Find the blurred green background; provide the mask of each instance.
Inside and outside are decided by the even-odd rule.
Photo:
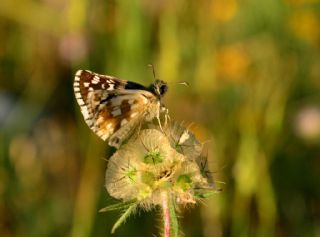
[[[192,128],[201,141],[208,141],[209,166],[223,191],[204,203],[181,213],[181,223],[186,237],[241,236],[320,236],[320,2],[316,0],[202,0],[195,1],[170,0],[115,0],[111,1],[63,0],[0,0],[0,236],[69,236],[73,237],[108,236],[119,212],[101,214],[97,211],[112,201],[104,188],[104,174],[107,163],[104,159],[109,157],[113,151],[89,130],[83,119],[74,97],[72,86],[75,70],[86,69],[150,85],[153,79],[148,63],[154,63],[158,77],[171,83],[165,102],[173,119],[195,124]],[[155,211],[151,213],[141,213],[127,222],[112,236],[158,236],[160,215]],[[178,86],[177,81],[188,81],[191,87]]]

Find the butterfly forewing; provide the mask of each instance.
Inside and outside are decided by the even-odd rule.
[[[118,146],[129,132],[138,124],[138,122],[147,116],[152,117],[159,111],[158,107],[157,98],[143,86],[139,84],[118,79],[114,77],[104,75],[100,75],[89,71],[79,70],[76,74],[74,84],[74,90],[77,101],[81,108],[81,111],[87,124],[98,136],[104,140],[108,139],[113,133],[112,140],[108,143],[113,146]]]
[[[104,102],[113,97],[116,90],[124,87],[126,81],[120,80],[113,77],[101,75],[96,74],[86,70],[79,70],[76,74],[74,84],[74,90],[77,101],[81,108],[81,111],[88,125],[91,127],[93,117],[97,111],[101,102]]]

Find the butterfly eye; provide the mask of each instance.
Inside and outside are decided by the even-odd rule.
[[[161,85],[160,90],[160,95],[163,95],[167,92],[168,88],[166,84],[162,84],[164,85]]]

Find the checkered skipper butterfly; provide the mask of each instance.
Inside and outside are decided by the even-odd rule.
[[[86,123],[101,139],[105,140],[109,139],[109,145],[118,148],[134,129],[143,121],[150,121],[157,117],[160,127],[160,111],[162,108],[161,99],[167,91],[168,87],[166,83],[160,80],[156,80],[148,87],[139,84],[134,82],[123,80],[107,75],[102,75],[86,70],[77,70],[73,86],[76,98]]]

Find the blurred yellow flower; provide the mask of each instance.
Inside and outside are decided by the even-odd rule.
[[[287,3],[292,5],[296,5],[309,4],[318,2],[318,0],[286,0]]]
[[[319,24],[320,26],[320,21],[315,12],[309,11],[302,11],[304,12],[299,12],[292,14],[292,15],[289,19],[289,27],[292,32],[299,38],[304,40],[309,43],[315,43],[319,42],[320,36],[320,31]]]
[[[231,80],[238,80],[242,78],[246,73],[248,69],[248,67],[250,63],[250,59],[244,49],[241,45],[237,44],[237,45],[226,46],[219,49],[216,56],[216,70],[219,77],[222,77]]]
[[[235,0],[213,0],[211,3],[211,11],[213,19],[218,21],[221,22],[225,22],[231,20],[235,15],[237,11],[238,7],[237,1]]]

